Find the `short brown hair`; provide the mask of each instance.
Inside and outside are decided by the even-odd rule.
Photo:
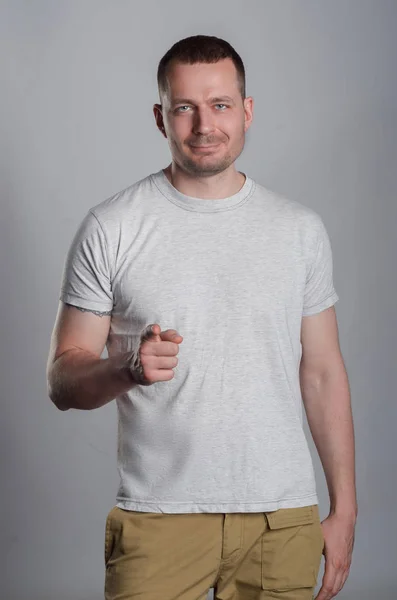
[[[215,63],[223,59],[231,58],[236,68],[241,95],[244,101],[246,94],[245,69],[242,59],[232,46],[226,41],[215,36],[199,35],[189,37],[185,38],[175,43],[166,53],[159,62],[157,74],[157,78],[160,100],[162,94],[166,92],[167,88],[167,69],[171,61],[187,64],[206,63]]]

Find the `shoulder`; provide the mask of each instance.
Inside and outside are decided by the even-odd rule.
[[[277,217],[278,222],[284,221],[286,225],[292,229],[297,230],[305,237],[313,237],[318,238],[324,227],[324,223],[320,214],[310,207],[298,201],[266,187],[256,182],[256,193],[262,197],[267,210],[272,216]]]
[[[104,225],[112,225],[128,218],[130,215],[135,214],[146,197],[149,197],[152,192],[153,183],[152,182],[152,175],[148,175],[137,181],[120,191],[114,194],[90,208],[89,212],[94,215],[99,222]]]

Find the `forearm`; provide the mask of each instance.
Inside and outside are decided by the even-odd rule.
[[[136,385],[128,368],[128,362],[132,354],[130,353],[104,359],[94,357],[88,353],[80,350],[70,350],[56,360],[48,374],[48,392],[51,399],[59,410],[65,411],[69,409],[90,410],[101,407],[111,401],[120,394],[124,393]]]
[[[355,450],[354,431],[348,378],[343,363],[337,367],[320,375],[301,371],[301,387],[303,400],[311,433],[324,469],[330,497],[330,512],[357,518],[357,506],[355,476]]]

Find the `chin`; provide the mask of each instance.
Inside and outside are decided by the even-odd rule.
[[[220,162],[222,163],[216,162],[218,163],[206,164],[198,164],[194,166],[190,169],[192,173],[199,175],[204,176],[208,175],[209,176],[221,173],[227,169],[231,164],[228,162]]]

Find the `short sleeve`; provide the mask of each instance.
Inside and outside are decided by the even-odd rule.
[[[73,239],[66,257],[64,264],[61,282],[60,300],[64,302],[83,308],[101,311],[111,311],[113,307],[113,299],[109,263],[108,249],[105,235],[97,216],[90,210],[81,223]]]
[[[322,219],[318,216],[317,223],[317,242],[315,245],[315,250],[310,259],[310,264],[308,265],[303,307],[303,316],[308,316],[316,314],[332,306],[337,302],[339,298],[334,288],[333,277],[333,260],[330,240]]]

